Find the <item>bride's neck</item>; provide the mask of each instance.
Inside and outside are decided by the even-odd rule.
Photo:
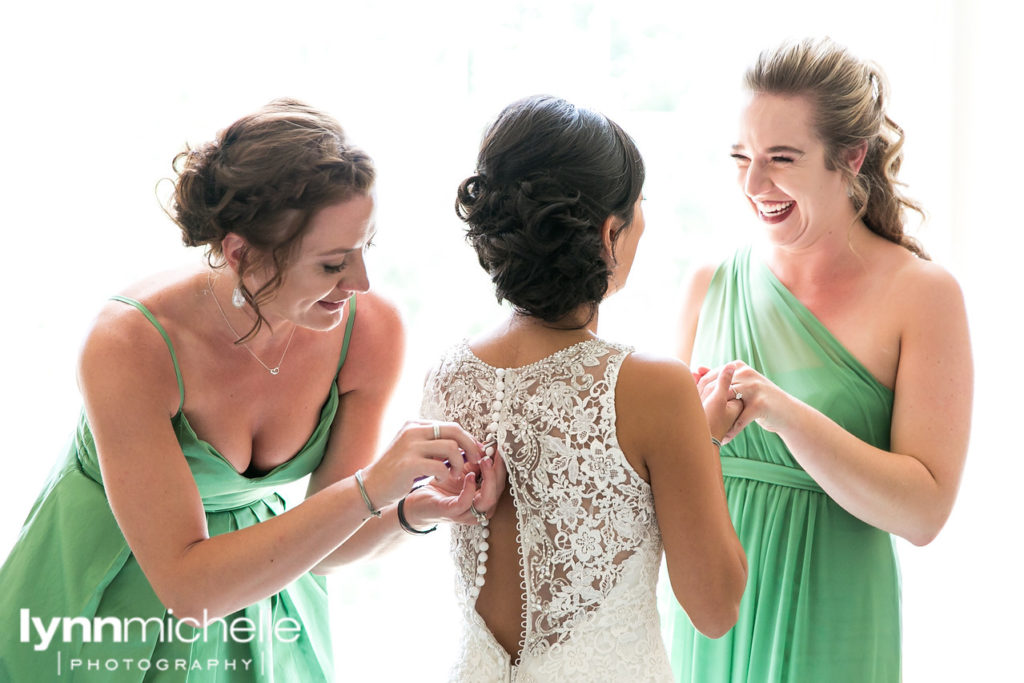
[[[582,340],[592,338],[597,335],[598,320],[598,308],[582,307],[556,322],[549,322],[532,316],[515,313],[506,321],[506,331],[511,334],[523,334],[552,341],[563,340]]]
[[[476,337],[470,344],[472,351],[486,362],[499,367],[517,367],[531,363],[577,343],[596,338],[597,318],[596,314],[588,320],[589,314],[574,318],[575,322],[550,323],[530,316],[514,314],[492,331]],[[580,326],[580,322],[585,320],[587,324]]]

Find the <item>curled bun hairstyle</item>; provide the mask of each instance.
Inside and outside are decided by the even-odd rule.
[[[602,238],[602,225],[611,215],[623,221],[612,240],[629,227],[644,181],[644,163],[633,141],[619,126],[601,114],[550,96],[534,96],[517,101],[504,109],[485,134],[478,157],[476,173],[460,183],[455,204],[456,214],[468,225],[467,238],[495,286],[498,300],[508,300],[518,312],[561,326],[580,327],[587,325],[607,291],[610,271]],[[582,324],[570,316],[586,305],[590,312]]]
[[[847,181],[851,200],[859,218],[875,233],[906,248],[921,258],[928,258],[921,244],[904,232],[904,215],[907,208],[924,216],[920,205],[900,192],[897,177],[903,158],[904,131],[887,114],[889,91],[888,83],[880,67],[857,58],[828,38],[785,44],[776,49],[762,52],[753,66],[746,73],[745,84],[751,92],[808,96],[814,105],[816,133],[826,146],[826,167],[831,170],[839,169]],[[844,153],[867,141],[867,154],[858,174],[844,161]]]
[[[238,286],[256,314],[256,323],[240,341],[250,339],[265,322],[260,312],[260,304],[270,300],[283,281],[284,273],[314,214],[322,208],[371,191],[376,176],[370,156],[348,143],[338,121],[325,113],[294,99],[277,99],[218,133],[215,139],[177,154],[172,163],[176,176],[168,213],[180,228],[186,246],[205,246],[211,266],[223,266],[222,240],[229,232],[243,237],[250,246],[238,266]],[[254,268],[266,268],[272,277],[255,292],[250,292],[241,280],[245,273]]]

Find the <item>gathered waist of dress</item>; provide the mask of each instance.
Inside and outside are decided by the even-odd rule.
[[[764,482],[772,484],[805,490],[817,493],[824,493],[823,489],[804,470],[777,464],[735,457],[721,457],[721,463],[723,476]]]

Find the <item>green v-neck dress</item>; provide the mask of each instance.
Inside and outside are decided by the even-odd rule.
[[[306,573],[282,591],[213,623],[203,632],[178,623],[158,599],[132,553],[112,513],[104,489],[95,444],[84,412],[65,459],[56,466],[30,513],[11,552],[0,571],[0,683],[25,683],[38,681],[167,682],[206,683],[332,681],[332,655],[324,578]],[[202,499],[210,537],[247,527],[283,513],[286,504],[276,488],[310,474],[321,462],[340,400],[334,381],[312,434],[294,457],[260,477],[246,477],[193,431],[183,411],[185,391],[171,339],[158,321],[140,302],[122,297],[113,298],[135,307],[150,320],[166,341],[178,378],[180,405],[171,422]],[[337,370],[345,360],[355,316],[355,300],[353,296]],[[57,625],[48,644],[39,633]],[[81,618],[63,633],[70,618]]]
[[[672,617],[672,663],[677,680],[686,683],[887,683],[900,681],[900,597],[898,567],[891,535],[850,515],[831,499],[799,465],[780,438],[753,423],[720,450],[729,511],[748,558],[749,574],[736,627],[715,641],[698,634],[677,604]],[[893,394],[863,367],[749,249],[742,249],[716,270],[702,307],[691,365],[714,367],[740,359],[792,395],[819,410],[855,436],[888,451]]]

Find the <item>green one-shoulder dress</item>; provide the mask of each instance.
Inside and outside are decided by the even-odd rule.
[[[900,681],[900,594],[897,562],[891,535],[857,519],[834,502],[799,465],[780,438],[753,423],[720,450],[730,515],[748,557],[749,575],[736,626],[722,638],[712,641],[697,632],[677,604],[672,617],[672,665],[678,681],[708,683],[886,683]],[[893,393],[873,376],[748,249],[742,249],[716,270],[701,310],[691,365],[713,367],[741,359],[787,392],[822,412],[855,436],[879,448],[889,449]]]
[[[0,570],[0,683],[27,683],[39,681],[166,682],[206,683],[328,681],[333,679],[326,592],[323,578],[307,573],[282,591],[198,630],[176,620],[160,602],[129,548],[106,498],[95,445],[84,411],[66,457],[57,465],[30,513],[11,552]],[[178,378],[180,401],[178,412],[171,421],[202,498],[210,536],[251,526],[283,512],[286,504],[276,488],[312,473],[323,457],[340,399],[333,381],[317,425],[298,454],[263,476],[250,478],[239,473],[221,454],[195,434],[182,410],[185,392],[171,339],[155,317],[137,300],[113,297],[139,309],[165,338]],[[344,363],[356,311],[353,297],[338,368]]]

